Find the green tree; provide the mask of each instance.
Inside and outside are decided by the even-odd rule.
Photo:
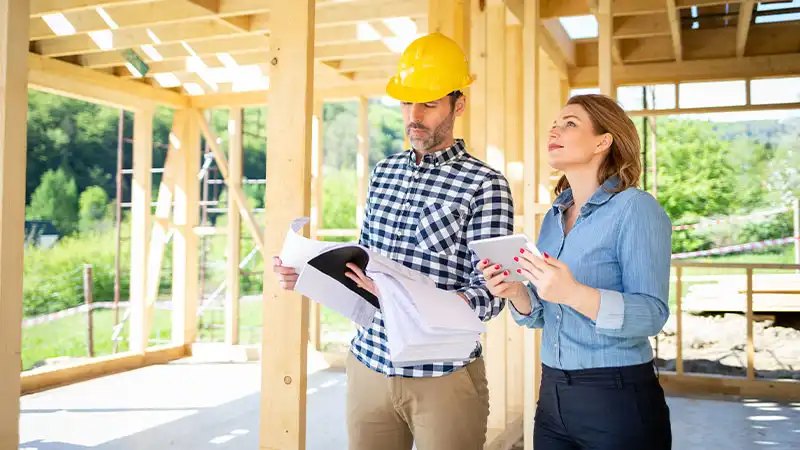
[[[80,229],[83,232],[89,231],[95,228],[97,224],[103,221],[106,216],[109,203],[108,195],[103,188],[96,186],[91,186],[82,192],[79,199]]]
[[[78,219],[78,200],[77,187],[74,178],[66,174],[61,168],[54,171],[50,170],[45,173],[40,184],[33,193],[27,216],[32,219],[40,219],[51,220],[58,230],[65,235],[71,234],[75,230]]]

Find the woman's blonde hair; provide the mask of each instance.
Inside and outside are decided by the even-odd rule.
[[[610,192],[620,192],[630,187],[635,187],[639,185],[642,169],[640,157],[640,142],[638,133],[632,121],[621,107],[612,99],[606,96],[597,94],[575,95],[568,100],[567,105],[579,105],[585,110],[590,118],[595,135],[610,133],[613,138],[609,150],[598,171],[598,184],[602,185],[606,180],[616,175],[619,179],[618,187]],[[559,194],[570,186],[566,176],[562,176],[555,187],[555,195]]]

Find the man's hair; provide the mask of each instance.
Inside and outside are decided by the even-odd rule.
[[[456,103],[459,98],[463,96],[462,90],[461,92],[459,89],[448,94],[449,99],[450,97],[451,109],[451,113],[454,109]]]

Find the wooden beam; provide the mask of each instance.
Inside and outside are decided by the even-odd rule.
[[[523,184],[522,175],[524,158],[522,145],[523,135],[523,86],[522,43],[522,25],[506,27],[505,88],[505,142],[506,166],[505,175],[509,182],[513,198],[523,199]],[[506,427],[510,429],[515,419],[523,414],[525,401],[523,389],[524,329],[514,322],[511,314],[504,314],[494,320],[506,320],[507,348],[506,378],[507,404]],[[523,213],[524,201],[515,201],[515,216]],[[515,232],[522,232],[522,224],[515,223]]]
[[[229,167],[226,155],[219,146],[216,135],[211,130],[208,121],[204,118],[199,109],[191,108],[190,111],[199,127],[200,131],[205,139],[215,158],[219,172],[227,184],[229,197],[235,200],[237,206],[240,214],[244,220],[244,223],[248,230],[262,256],[265,255],[264,237],[258,226],[246,200],[246,198],[241,187],[230,183],[230,174]]]
[[[667,109],[629,111],[628,115],[633,117],[646,116],[675,115],[737,112],[773,111],[776,110],[795,110],[800,109],[800,102],[789,102],[791,103],[768,104],[744,105],[732,106],[710,107],[683,108]]]
[[[233,106],[251,107],[268,105],[269,92],[266,90],[203,95],[190,97],[191,107],[199,109],[206,109]],[[328,101],[354,101],[360,96],[380,96],[385,95],[385,81],[380,83],[355,84],[350,86],[316,89],[315,94],[319,98]]]
[[[616,98],[616,90],[614,86],[613,76],[612,49],[612,40],[613,36],[612,21],[611,0],[599,0],[597,19],[599,28],[598,37],[599,67],[599,83],[601,93],[612,98]]]
[[[471,109],[469,118],[470,130],[466,144],[470,153],[478,159],[485,160],[487,153],[486,144],[487,116],[486,108],[488,100],[487,81],[487,15],[485,2],[481,0],[470,0],[470,51],[468,55],[470,62],[470,70],[475,76],[475,81],[469,90],[467,109]]]
[[[323,224],[324,191],[322,178],[324,166],[324,102],[315,97],[312,132],[312,181],[310,233],[312,239],[318,240],[322,237],[318,234]],[[313,349],[317,351],[321,350],[321,305],[317,302],[310,302],[309,319],[309,340]]]
[[[575,43],[569,36],[559,20],[557,19],[548,19],[542,21],[543,27],[547,32],[560,51],[567,66],[572,67],[576,66],[576,54]]]
[[[173,257],[172,270],[172,339],[173,343],[187,345],[194,342],[197,334],[197,313],[200,294],[198,290],[199,275],[198,270],[198,262],[199,238],[192,230],[199,224],[199,186],[198,173],[200,168],[201,148],[198,118],[200,112],[189,110],[183,110],[186,124],[180,137],[181,145],[176,164],[179,169],[175,182],[174,231],[172,239],[172,253]]]
[[[266,219],[265,229],[269,234],[269,247],[265,255],[265,261],[272,255],[278,255],[285,235],[292,221],[310,215],[311,152],[314,64],[314,47],[315,25],[314,0],[295,0],[275,4],[274,15],[283,19],[275,23],[271,36],[273,45],[270,54],[272,60],[270,105],[280,105],[281,114],[269,114],[267,130],[269,148],[287,151],[267,151]],[[261,369],[260,423],[259,430],[261,449],[305,449],[308,328],[308,301],[295,292],[282,290],[268,264],[265,264],[263,291],[264,303]]]
[[[241,217],[237,210],[242,206],[246,207],[249,205],[240,205],[229,193],[228,198],[228,229],[227,242],[225,319],[226,333],[225,343],[229,345],[239,345],[240,277],[240,271],[239,266],[241,258]],[[228,152],[229,164],[229,183],[241,189],[243,166],[243,109],[239,107],[231,107],[229,111],[228,128],[229,138],[229,148]]]
[[[666,5],[669,24],[670,32],[675,60],[679,62],[683,60],[683,56],[681,38],[681,28],[679,16],[676,6],[675,0],[666,0]]]
[[[539,30],[540,34],[539,41],[541,49],[546,53],[548,57],[558,69],[563,78],[568,78],[568,70],[570,66],[564,54],[556,41],[546,28],[542,25]]]
[[[736,44],[736,56],[740,58],[744,57],[748,34],[751,24],[754,6],[754,0],[744,0],[739,7],[739,14],[737,27]]]
[[[28,75],[28,84],[31,88],[92,102],[132,110],[152,108],[152,105],[157,104],[178,108],[187,107],[188,99],[179,93],[130,80],[121,79],[117,77],[49,58],[30,53],[28,57],[29,70]]]
[[[369,177],[369,157],[370,139],[369,104],[367,96],[359,96],[358,121],[358,151],[356,157],[357,196],[356,209],[356,223],[357,227],[361,228],[364,218],[368,191]]]
[[[613,9],[613,15],[618,16],[635,15],[661,13],[665,12],[666,6],[663,0],[614,0]]]
[[[538,104],[538,82],[540,66],[539,50],[540,0],[527,0],[524,7],[522,44],[523,84],[522,90],[523,104],[523,131],[522,152],[524,156],[523,173],[523,197],[526,204],[536,203],[538,199],[537,187],[538,169],[540,163],[538,119],[539,119]],[[533,450],[533,428],[536,405],[538,398],[536,366],[540,364],[539,349],[541,333],[525,327],[523,341],[524,353],[523,366],[524,414],[524,450]],[[525,207],[524,211],[523,232],[534,240],[536,236],[536,216],[532,208]]]
[[[149,240],[149,247],[147,258],[145,308],[142,335],[149,336],[155,307],[155,303],[158,297],[164,257],[166,246],[166,239],[170,226],[170,222],[176,191],[176,180],[181,176],[182,166],[182,154],[186,145],[184,141],[188,118],[185,110],[177,110],[173,116],[173,121],[170,133],[171,138],[168,147],[164,165],[164,169],[159,186],[156,203],[156,209]],[[180,293],[180,288],[176,290],[173,274],[173,297]],[[178,312],[173,307],[173,316]]]
[[[27,88],[27,65],[28,3],[14,0],[0,0],[0,262],[0,357],[0,448],[16,449],[19,445],[20,383],[21,364],[20,360],[22,309],[23,300],[22,287],[23,276],[26,163],[27,152],[26,125],[28,106]]]
[[[98,7],[107,7],[121,5],[126,5],[152,2],[157,0],[30,0],[30,17],[37,17],[48,14],[63,13],[94,9]]]
[[[627,16],[615,17],[613,20],[613,37],[615,40],[620,39],[628,39],[658,36],[670,36],[670,26],[668,17],[660,13],[637,16]]]
[[[587,15],[592,14],[590,2],[583,0],[541,0],[541,19],[548,19],[562,17]],[[665,5],[663,0],[615,0],[613,16],[621,16],[660,13],[665,12]]]
[[[486,8],[487,20],[487,71],[486,75],[487,91],[487,116],[491,121],[491,126],[487,125],[486,131],[487,149],[486,162],[492,167],[504,173],[506,168],[505,121],[506,54],[505,31],[506,8],[503,3],[489,3]],[[507,347],[507,322],[500,316],[487,323],[486,344],[486,367],[489,391],[490,412],[488,422],[488,429],[504,430],[507,424],[507,413],[508,393],[506,387]]]
[[[639,64],[615,67],[613,75],[617,85],[628,85],[670,83],[685,81],[715,81],[767,77],[796,76],[800,71],[800,54],[790,54],[788,55],[779,55],[737,58],[726,58],[692,61]],[[598,85],[597,66],[570,68],[570,82],[573,88],[595,87]]]
[[[149,328],[146,299],[147,274],[152,217],[151,217],[152,165],[153,111],[144,109],[134,112],[133,153],[133,170],[132,191],[130,251],[131,255],[130,270],[130,301],[129,338],[131,351],[141,353],[148,348]]]

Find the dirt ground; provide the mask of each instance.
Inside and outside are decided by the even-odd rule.
[[[746,347],[746,320],[744,315],[729,313],[703,316],[684,313],[682,318],[684,371],[688,372],[740,376],[745,376],[747,360]],[[784,314],[776,318],[768,317],[754,322],[755,369],[757,378],[800,379],[800,321],[796,316]],[[665,370],[675,370],[676,340],[676,317],[672,315],[658,338],[658,342],[651,340],[656,348],[657,364]]]

